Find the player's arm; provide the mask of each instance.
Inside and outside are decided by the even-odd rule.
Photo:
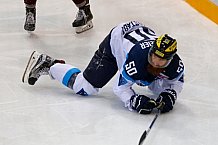
[[[137,93],[133,90],[132,86],[136,81],[139,76],[139,73],[137,69],[137,63],[130,54],[124,65],[123,64],[123,68],[119,77],[117,80],[116,86],[114,88],[114,92],[124,103],[126,108],[127,106],[130,111],[134,110],[141,114],[149,114],[153,109],[156,105],[156,104],[155,100],[151,99],[148,97],[144,95],[141,95]]]
[[[126,79],[120,74],[120,75],[115,86],[114,87],[114,93],[124,102],[125,106],[126,107],[131,111],[135,111],[141,114],[147,114],[151,113],[151,112],[157,105],[157,104],[154,99],[152,99],[144,95],[140,95],[135,93],[135,92],[132,88],[132,86],[134,83]]]
[[[176,69],[171,69],[175,71],[169,73],[169,78],[167,79],[163,79],[162,82],[161,90],[159,94],[159,96],[156,101],[156,102],[160,104],[162,101],[165,104],[162,110],[162,113],[168,112],[173,109],[173,107],[176,101],[177,97],[182,90],[183,89],[184,79],[184,66],[181,60],[179,60],[177,67],[173,67]],[[158,80],[155,82],[158,83]],[[159,85],[157,84],[156,84],[157,86]],[[158,88],[157,91],[158,93]]]
[[[131,110],[132,109],[130,105],[130,100],[131,96],[135,95],[135,91],[132,88],[132,84],[133,86],[134,82],[128,80],[122,76],[122,75],[121,73],[117,79],[117,81],[113,88],[113,90],[116,96],[117,96],[122,100],[120,101],[124,102],[125,106],[126,107]]]

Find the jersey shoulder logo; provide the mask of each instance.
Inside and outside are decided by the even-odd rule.
[[[83,87],[79,92],[75,93],[83,96],[88,96],[88,93],[84,91]]]

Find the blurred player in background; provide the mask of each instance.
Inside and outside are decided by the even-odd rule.
[[[98,93],[99,89],[106,85],[119,70],[116,83],[114,86],[114,92],[124,103],[125,107],[132,111],[136,111],[141,114],[150,114],[154,108],[162,108],[162,113],[172,110],[177,98],[177,97],[182,90],[184,81],[183,79],[184,75],[184,66],[182,61],[177,53],[177,40],[166,34],[157,37],[154,31],[140,23],[135,21],[131,21],[129,22],[120,24],[111,30],[111,31],[102,42],[86,68],[83,72],[78,68],[71,65],[67,64],[62,60],[55,59],[45,54],[40,54],[35,51],[32,53],[24,73],[22,81],[26,82],[30,85],[34,85],[41,75],[49,75],[54,79],[71,89],[77,94],[86,96],[89,95],[93,95]],[[149,97],[146,95],[135,92],[132,87],[135,83],[140,86],[147,86],[154,94],[153,98]],[[164,104],[163,108],[160,104]]]
[[[79,10],[77,14],[76,18],[72,24],[73,28],[74,26],[76,30],[76,33],[80,33],[85,31],[91,29],[93,26],[92,22],[93,16],[91,12],[90,7],[89,0],[73,0],[73,1],[78,8]],[[24,0],[25,5],[26,9],[26,17],[25,21],[24,28],[26,31],[33,31],[35,30],[36,20],[36,1],[38,0]]]

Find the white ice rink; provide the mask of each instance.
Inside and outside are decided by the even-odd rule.
[[[122,22],[132,20],[136,20],[155,30],[158,34],[167,33],[176,38],[178,42],[178,52],[184,61],[186,70],[184,90],[180,95],[173,111],[169,113],[160,115],[153,127],[149,135],[143,145],[218,145],[218,26],[199,13],[182,0],[90,0],[91,7],[94,17],[94,28],[82,34],[75,34],[71,24],[76,15],[77,9],[71,0],[38,0],[37,9],[37,25],[36,30],[32,33],[27,33],[23,28],[25,13],[24,4],[22,0],[0,0],[0,111],[0,145],[137,145],[139,139],[143,131],[148,128],[155,114],[147,115],[141,115],[131,112],[124,108],[122,102],[113,94],[112,89],[114,79],[102,89],[98,96],[83,97],[76,95],[69,89],[61,85],[57,81],[53,81],[48,77],[42,77],[35,86],[29,86],[21,82],[21,77],[30,54],[34,50],[51,55],[56,58],[63,58],[69,63],[84,69],[95,51],[98,47],[98,45],[114,26]],[[146,93],[145,89],[138,87],[135,89],[142,93]]]

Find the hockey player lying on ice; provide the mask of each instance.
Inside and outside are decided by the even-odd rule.
[[[97,94],[100,88],[106,85],[116,73],[118,71],[117,81],[113,88],[114,92],[124,103],[125,107],[132,111],[136,111],[141,114],[150,114],[154,108],[158,108],[161,104],[165,104],[161,112],[163,113],[172,110],[178,95],[181,91],[183,86],[184,66],[180,58],[177,53],[177,41],[173,38],[166,34],[157,37],[154,31],[140,23],[135,21],[131,21],[129,22],[120,24],[114,28],[112,30],[101,43],[98,50],[97,50],[86,68],[83,72],[78,68],[69,64],[65,64],[64,60],[57,60],[45,54],[40,54],[35,51],[32,54],[25,70],[22,81],[26,82],[30,85],[34,85],[41,75],[49,75],[54,79],[73,90],[77,94],[86,96]],[[139,94],[132,89],[133,83],[142,86],[147,86],[156,96],[156,98],[150,98],[145,95]]]

